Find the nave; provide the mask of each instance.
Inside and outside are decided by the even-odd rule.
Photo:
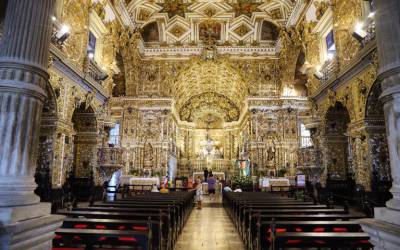
[[[195,205],[195,191],[184,192],[173,192],[166,194],[149,192],[126,197],[114,201],[98,202],[91,204],[83,203],[69,209],[60,209],[56,213],[65,216],[62,227],[56,231],[53,241],[53,250],[106,250],[129,249],[133,250],[156,249],[177,250],[192,249],[239,250],[311,249],[372,249],[369,235],[363,231],[358,220],[366,217],[366,215],[347,204],[341,205],[335,204],[329,200],[325,203],[318,203],[312,200],[309,195],[305,193],[301,197],[292,191],[275,193],[267,192],[225,192],[216,199],[205,195],[201,209]]]
[[[184,250],[188,249],[197,250],[209,249],[222,250],[243,250],[245,248],[233,223],[222,207],[220,200],[216,201],[210,201],[206,198],[202,210],[197,209],[193,210],[184,228],[182,233],[179,237],[176,245],[175,250]]]

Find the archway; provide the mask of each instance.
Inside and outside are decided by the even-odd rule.
[[[368,173],[371,179],[371,190],[375,199],[380,203],[384,204],[384,202],[390,198],[390,194],[389,190],[391,186],[391,174],[388,149],[384,114],[383,105],[379,98],[382,92],[379,82],[375,82],[371,88],[367,98],[365,112],[365,125],[367,133],[370,157],[371,173]]]
[[[73,173],[78,177],[89,177],[92,171],[94,172],[94,168],[97,164],[96,160],[97,158],[97,140],[98,136],[97,127],[97,120],[93,108],[85,103],[83,103],[73,111],[72,121],[75,134],[74,137],[74,154]]]
[[[37,165],[35,173],[35,180],[38,185],[34,192],[40,197],[42,202],[47,202],[51,201],[52,176],[53,168],[54,152],[55,144],[55,140],[57,124],[57,107],[56,94],[50,84],[48,83],[46,87],[47,97],[46,101],[43,106],[42,113],[40,131],[38,146]]]
[[[344,107],[342,103],[336,101],[335,105],[329,108],[326,114],[325,121],[325,149],[326,151],[325,164],[327,167],[327,171],[331,178],[345,179],[350,172],[351,172],[349,159],[351,158],[351,152],[348,134],[348,126],[350,122],[350,118],[348,110]]]

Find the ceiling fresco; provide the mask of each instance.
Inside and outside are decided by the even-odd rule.
[[[175,80],[173,88],[176,109],[178,112],[181,120],[192,122],[203,116],[212,110],[219,117],[226,122],[238,121],[240,115],[240,111],[244,104],[244,100],[248,93],[248,84],[243,79],[241,75],[236,69],[231,66],[227,60],[220,59],[214,61],[192,60],[189,64],[178,76]]]
[[[280,28],[284,26],[292,12],[296,2],[295,0],[230,0],[226,1],[216,0],[158,0],[154,1],[144,0],[137,1],[126,1],[126,8],[132,19],[139,28],[146,30],[146,34],[150,33],[147,26],[152,23],[157,23],[157,26],[152,25],[152,29],[159,29],[155,33],[159,34],[158,43],[154,44],[154,40],[150,40],[143,39],[147,46],[164,45],[192,45],[201,44],[204,40],[204,36],[215,36],[217,44],[227,46],[241,44],[266,45],[273,46],[278,37],[275,35],[262,35],[263,29],[263,22],[267,21],[272,24],[275,30],[266,31],[276,35]],[[204,21],[208,24],[213,23],[210,29],[203,29],[209,25],[204,25]],[[271,25],[267,28],[271,29]]]

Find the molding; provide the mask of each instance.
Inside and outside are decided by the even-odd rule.
[[[204,46],[170,47],[154,47],[152,48],[144,46],[143,42],[139,42],[138,48],[140,55],[145,59],[184,59],[188,59],[192,56],[201,56],[203,52]],[[276,58],[277,54],[277,50],[276,47],[259,47],[237,46],[217,46],[217,54],[226,55],[236,56],[239,58],[250,58],[255,59]]]
[[[295,26],[296,26],[298,22],[301,18],[303,11],[306,9],[307,5],[307,1],[302,0],[298,0],[295,5],[290,15],[286,24],[286,27]]]
[[[78,85],[83,89],[89,92],[95,92],[95,97],[100,103],[104,104],[108,100],[109,96],[103,87],[88,75],[86,74],[73,63],[69,61],[62,51],[61,51],[52,44],[50,44],[50,52],[53,59],[53,63],[50,69],[52,69],[63,75],[67,78],[74,82]]]

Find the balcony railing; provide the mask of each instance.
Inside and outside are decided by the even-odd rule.
[[[303,148],[307,148],[313,146],[313,145],[311,137],[307,136],[301,136],[300,139],[300,147]]]
[[[333,60],[327,60],[323,65],[320,70],[321,74],[322,72],[322,78],[319,80],[323,83],[327,82],[330,79],[336,75],[339,69],[338,64],[338,62],[336,58],[331,59]]]
[[[102,69],[100,67],[94,60],[88,58],[87,57],[85,61],[84,72],[96,81],[101,84],[101,82],[107,78],[108,76],[106,72]]]

